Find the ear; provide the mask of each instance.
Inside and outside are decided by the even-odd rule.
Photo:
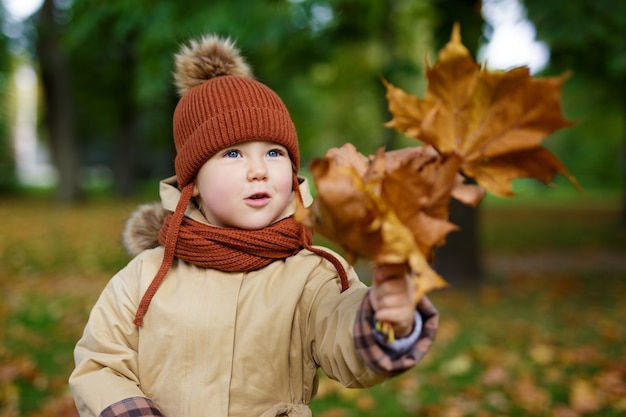
[[[192,197],[196,197],[200,195],[200,193],[196,182],[194,182],[193,186]]]

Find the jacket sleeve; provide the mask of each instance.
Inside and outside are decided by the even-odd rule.
[[[409,369],[419,362],[430,348],[438,326],[438,312],[427,297],[423,297],[417,307],[417,311],[421,318],[423,324],[415,345],[403,354],[398,354],[392,350],[388,349],[375,337],[373,325],[374,321],[374,311],[370,302],[370,297],[365,296],[361,303],[354,326],[354,342],[358,354],[365,363],[378,374],[385,375],[389,377],[397,375]]]
[[[329,271],[323,261],[313,279],[316,284],[310,303],[307,332],[314,362],[320,367],[329,378],[336,380],[346,387],[359,388],[372,386],[412,368],[424,355],[430,346],[438,324],[438,314],[425,296],[416,309],[423,320],[423,326],[416,343],[411,349],[399,353],[380,344],[374,334],[374,312],[367,296],[369,288],[359,280],[353,268],[346,266],[351,286],[345,292],[340,292],[339,280],[331,265]]]
[[[76,366],[69,379],[69,384],[81,417],[101,416],[106,417],[121,416],[162,416],[140,388],[137,356],[138,336],[138,329],[132,322],[138,303],[140,262],[136,259],[125,268],[113,277],[101,294],[92,310],[83,334],[75,347],[74,356]]]
[[[130,398],[118,402],[106,408],[100,415],[100,417],[163,417],[160,411],[151,400],[143,397],[136,397]]]

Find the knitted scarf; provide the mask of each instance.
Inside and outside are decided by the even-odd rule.
[[[193,187],[188,185],[183,190],[175,212],[167,216],[160,231],[159,243],[165,247],[164,257],[158,272],[143,296],[134,319],[135,325],[142,326],[143,318],[154,295],[172,264],[174,258],[178,258],[200,267],[211,268],[229,272],[253,271],[261,268],[277,260],[285,259],[296,254],[305,248],[323,257],[333,264],[341,279],[342,292],[349,287],[347,274],[339,260],[328,252],[312,247],[313,234],[311,230],[299,224],[290,216],[260,230],[246,230],[211,226],[185,217],[184,212],[190,200]],[[297,197],[301,199],[298,187],[295,186]]]

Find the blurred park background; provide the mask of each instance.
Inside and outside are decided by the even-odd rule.
[[[478,209],[455,207],[451,219],[461,225],[438,254],[436,267],[452,286],[430,295],[442,313],[441,328],[431,352],[418,368],[373,390],[347,391],[322,377],[319,395],[312,405],[315,415],[330,417],[367,416],[543,416],[562,417],[626,415],[626,191],[626,2],[615,0],[580,2],[525,0],[261,0],[198,1],[130,0],[2,0],[0,7],[0,325],[0,417],[73,416],[75,412],[66,381],[72,366],[72,351],[96,297],[109,278],[129,260],[119,244],[124,221],[137,204],[158,198],[158,180],[173,173],[172,113],[177,100],[171,81],[172,54],[190,37],[212,32],[232,36],[247,57],[257,77],[279,93],[289,108],[299,133],[303,167],[330,148],[350,142],[367,155],[382,145],[390,149],[417,144],[382,125],[390,119],[381,78],[421,98],[426,88],[425,61],[435,62],[438,50],[448,41],[454,21],[460,23],[463,42],[487,67],[502,69],[527,64],[537,78],[571,72],[563,91],[563,114],[577,124],[554,134],[544,144],[562,160],[584,189],[582,194],[561,177],[550,186],[528,181],[516,182],[517,196],[506,199],[489,196]]]

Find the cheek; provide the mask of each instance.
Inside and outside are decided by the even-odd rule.
[[[234,187],[230,180],[232,179],[228,177],[219,178],[219,179],[215,178],[207,183],[206,189],[209,196],[220,196],[226,194],[230,191],[232,191]]]
[[[290,166],[290,170],[284,170],[278,178],[280,179],[276,183],[276,187],[283,193],[291,194],[293,190],[293,172]]]
[[[198,186],[200,197],[205,204],[211,204],[211,202],[219,201],[222,202],[229,197],[229,193],[232,193],[234,189],[232,182],[232,176],[223,176],[221,177],[213,176],[209,179],[205,179],[204,181],[199,181]]]

